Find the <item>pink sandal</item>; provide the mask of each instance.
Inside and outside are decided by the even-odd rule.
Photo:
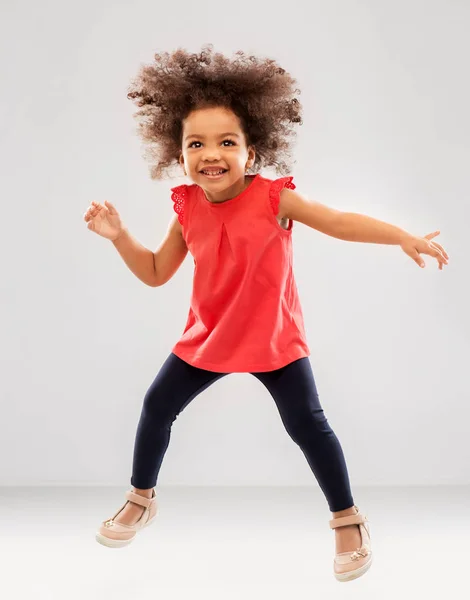
[[[127,501],[115,514],[110,520],[103,521],[99,529],[96,533],[96,540],[100,543],[108,547],[122,547],[131,543],[135,537],[138,531],[148,526],[155,520],[157,511],[156,497],[155,490],[152,491],[152,498],[146,498],[128,489],[125,494]],[[134,525],[127,525],[115,520],[115,517],[123,510],[127,503],[129,501],[146,508],[139,520]]]
[[[341,582],[353,580],[361,576],[368,571],[372,562],[372,556],[369,523],[366,516],[361,514],[358,507],[354,506],[357,512],[357,515],[350,515],[333,519],[329,521],[331,530],[339,527],[357,524],[359,526],[361,537],[361,546],[354,551],[345,552],[336,554],[334,560],[334,574],[336,579]]]

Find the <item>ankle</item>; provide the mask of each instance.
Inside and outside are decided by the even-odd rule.
[[[135,493],[142,496],[147,498],[151,498],[153,493],[153,488],[147,489],[141,489],[133,487],[132,490]]]
[[[345,516],[356,515],[357,513],[355,506],[354,504],[352,507],[336,512],[332,512],[332,514],[333,518],[337,518]]]

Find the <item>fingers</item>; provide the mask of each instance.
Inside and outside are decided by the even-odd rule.
[[[440,251],[432,246],[430,246],[429,250],[431,251],[425,253],[436,258],[438,262],[438,267],[441,271],[442,269],[444,264],[446,265],[448,264],[448,260],[442,255]],[[424,263],[420,265],[424,267]]]
[[[433,243],[430,244],[431,248],[435,251],[432,253],[432,256],[436,257],[439,263],[439,268],[441,269],[442,268],[442,264],[448,264],[448,260],[444,254],[444,252],[440,250],[437,244]]]
[[[446,252],[441,245],[436,242],[432,242],[431,245],[437,247],[441,252],[444,257],[448,260],[449,258],[448,254]]]
[[[442,270],[443,264],[448,264],[449,257],[447,253],[441,245],[434,241],[429,243],[429,247],[435,251],[430,253],[431,255],[436,257],[439,263],[439,269]],[[435,231],[435,232],[427,234],[424,238],[429,240],[440,234],[439,230]]]
[[[87,220],[91,217],[96,216],[100,210],[104,209],[105,211],[109,211],[109,214],[114,215],[118,214],[117,210],[111,202],[105,200],[104,202],[105,206],[97,202],[92,201],[90,206],[84,215],[84,219]]]
[[[419,266],[423,268],[425,267],[425,264],[420,255],[418,251],[413,248],[411,252],[407,252],[407,253],[418,265]]]
[[[87,221],[97,216],[102,209],[107,210],[107,208],[102,205],[98,202],[92,201],[90,206],[84,215],[84,220]]]
[[[117,214],[117,210],[115,208],[109,201],[105,200],[106,207],[108,208],[110,214]]]
[[[439,264],[439,268],[442,269],[442,265],[445,264],[449,263],[448,262],[440,253],[440,252],[437,251],[431,254],[437,259]]]
[[[448,264],[448,261],[440,251],[440,250],[434,247],[433,244],[429,244],[429,251],[422,250],[421,252],[437,258],[438,262],[438,267],[441,271],[444,264]],[[424,268],[425,264],[419,252],[416,251],[409,254],[411,257],[420,267]]]

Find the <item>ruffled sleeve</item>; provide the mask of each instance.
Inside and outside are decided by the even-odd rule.
[[[296,186],[293,182],[293,175],[288,177],[283,177],[272,181],[269,194],[271,206],[273,211],[274,215],[277,215],[279,211],[280,195],[280,191],[285,187],[291,189],[296,189]]]
[[[178,220],[183,226],[184,215],[184,211],[185,203],[187,196],[187,186],[188,185],[184,184],[170,189],[172,192],[171,198],[173,202],[173,207],[175,212],[178,216]]]

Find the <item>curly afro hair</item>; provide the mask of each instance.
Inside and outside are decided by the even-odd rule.
[[[161,179],[173,167],[181,167],[178,160],[181,154],[183,121],[193,110],[210,107],[223,107],[232,110],[239,119],[246,138],[246,144],[254,146],[256,155],[254,163],[250,171],[256,173],[263,167],[273,166],[280,175],[288,175],[291,168],[289,161],[291,147],[289,138],[293,133],[292,124],[302,124],[301,112],[303,107],[294,95],[301,92],[294,87],[296,80],[272,59],[261,59],[238,51],[232,61],[220,53],[212,53],[212,44],[206,44],[199,54],[190,54],[185,49],[179,48],[170,54],[166,52],[154,55],[154,62],[143,66],[128,89],[128,96],[140,109],[133,115],[139,122],[137,131],[148,146],[145,156],[149,157],[152,164],[150,172],[151,179]]]

